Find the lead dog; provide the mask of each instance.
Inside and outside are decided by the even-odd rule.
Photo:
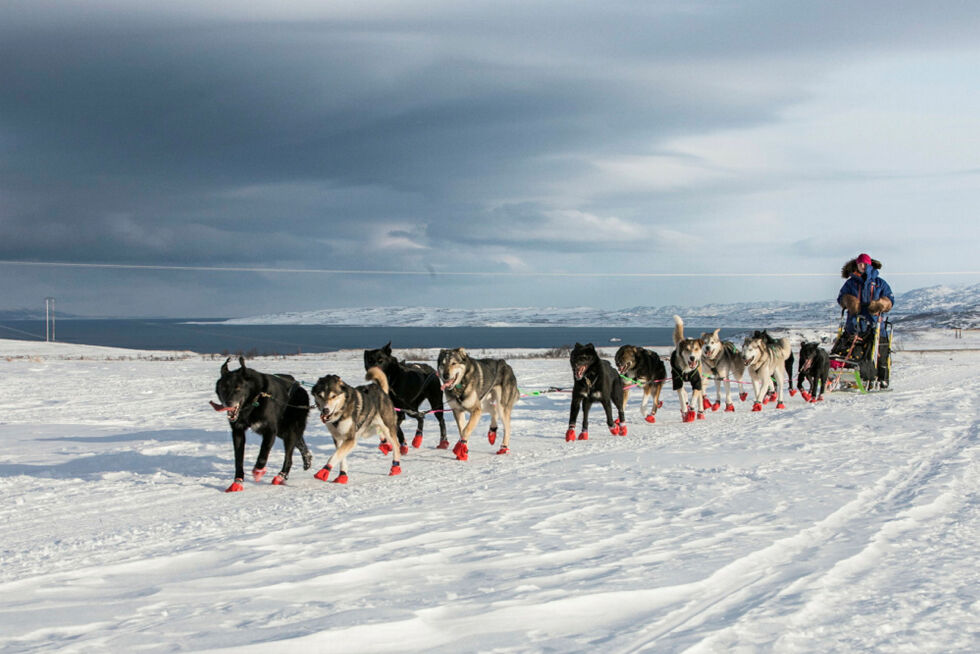
[[[702,357],[702,368],[710,371],[715,380],[716,392],[716,401],[712,405],[705,397],[703,405],[704,409],[710,408],[714,411],[720,409],[722,381],[725,386],[725,412],[731,412],[735,411],[731,396],[731,385],[733,381],[737,383],[741,381],[745,365],[734,344],[730,341],[722,341],[719,336],[720,328],[710,332],[706,332],[701,335],[701,340],[703,344]]]
[[[348,482],[346,457],[355,446],[358,437],[373,431],[380,434],[383,453],[392,452],[393,459],[389,476],[401,475],[399,445],[397,439],[397,427],[394,409],[389,396],[389,387],[384,373],[378,368],[370,368],[365,378],[375,383],[354,387],[347,384],[337,375],[328,375],[320,378],[312,389],[313,398],[321,413],[320,418],[332,435],[336,449],[324,467],[314,475],[318,480],[327,481],[334,465],[339,463],[340,471],[334,482],[344,484]]]
[[[440,429],[440,442],[436,449],[449,449],[443,407],[443,396],[437,371],[430,366],[420,363],[404,363],[393,356],[390,342],[381,348],[363,351],[365,371],[373,367],[381,368],[387,378],[389,386],[389,394],[397,414],[397,435],[402,448],[402,454],[408,453],[401,424],[407,415],[412,415],[417,421],[416,432],[412,442],[413,448],[420,448],[422,441],[425,413],[417,411],[423,400],[428,401],[429,407],[433,410]]]
[[[685,339],[684,334],[684,322],[678,315],[674,315],[675,328],[673,334],[673,340],[675,348],[670,357],[673,389],[678,392],[682,417],[683,422],[693,422],[695,418],[695,411],[693,407],[697,407],[697,419],[704,419],[704,414],[702,409],[703,391],[700,367],[703,351],[703,345],[700,339]],[[691,404],[688,404],[686,391],[683,386],[685,382],[690,383],[692,391]]]
[[[452,450],[458,460],[468,461],[468,440],[483,411],[489,411],[491,418],[488,440],[491,445],[495,444],[499,422],[503,423],[504,433],[502,445],[497,454],[509,453],[509,442],[511,434],[511,414],[519,396],[515,374],[510,366],[502,359],[475,359],[470,357],[464,348],[441,349],[436,366],[443,381],[441,388],[445,393],[459,430],[460,439]],[[469,413],[469,417],[464,426],[464,413]]]
[[[570,362],[575,380],[572,392],[569,425],[565,439],[567,443],[576,440],[575,427],[580,406],[583,413],[582,430],[577,440],[588,440],[588,416],[592,404],[596,399],[601,403],[605,412],[608,426],[612,434],[626,436],[627,429],[624,411],[624,400],[623,382],[610,363],[600,358],[592,343],[584,345],[576,343],[570,354]],[[612,406],[614,402],[618,412],[618,418],[614,423],[612,415]]]
[[[752,411],[761,411],[763,401],[769,402],[767,396],[771,387],[773,377],[775,378],[777,409],[785,408],[783,401],[783,386],[786,379],[785,362],[792,352],[787,338],[773,339],[769,343],[766,338],[760,335],[746,338],[743,345],[742,356],[751,378],[755,396],[755,400]]]
[[[797,387],[805,401],[812,402],[822,401],[824,389],[829,377],[829,353],[816,342],[803,342],[800,347],[799,364],[799,369],[797,381]],[[809,392],[803,390],[803,379],[809,380],[810,388]]]
[[[266,465],[271,448],[277,436],[283,440],[285,452],[282,470],[272,479],[272,484],[279,485],[286,481],[291,468],[293,451],[298,447],[303,459],[304,470],[311,468],[312,456],[303,437],[309,410],[309,396],[292,376],[266,374],[247,368],[243,357],[239,357],[240,368],[230,372],[228,366],[229,358],[222,364],[215,391],[222,404],[210,403],[216,411],[225,411],[232,433],[235,462],[235,479],[225,492],[243,491],[245,431],[250,428],[262,436],[262,444],[252,472],[254,480],[258,482],[266,472]]]
[[[642,386],[643,395],[640,408],[643,414],[648,400],[652,397],[652,406],[649,414],[645,415],[645,420],[650,423],[655,423],[655,416],[657,409],[661,406],[660,395],[664,383],[667,377],[665,364],[655,352],[634,345],[622,345],[615,354],[615,361],[619,373],[636,381],[638,385]],[[623,388],[623,402],[624,408],[628,401],[629,391],[628,387]]]

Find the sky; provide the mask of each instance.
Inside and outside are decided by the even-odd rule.
[[[980,5],[972,2],[638,2],[438,1],[282,2],[96,0],[74,3],[8,0],[0,7],[0,292],[0,309],[43,308],[44,297],[55,296],[59,310],[80,315],[229,317],[326,308],[395,305],[441,307],[589,306],[607,308],[836,298],[841,264],[863,251],[884,263],[882,273],[896,292],[937,284],[976,283],[980,184]]]

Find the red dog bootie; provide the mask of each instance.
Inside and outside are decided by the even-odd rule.
[[[753,405],[752,410],[754,412],[758,412],[762,411],[762,406],[759,402],[755,402]]]
[[[449,443],[448,439],[442,439],[436,447],[436,449],[445,450],[449,449]]]
[[[655,414],[650,414],[645,417],[645,421],[651,424],[655,424],[656,420]]]
[[[565,435],[565,442],[571,442],[576,440],[576,434],[574,428],[569,428]]]
[[[328,481],[329,476],[332,469],[330,465],[326,465],[313,476],[317,479],[325,482]]]
[[[346,485],[348,482],[348,477],[345,472],[341,472],[335,480],[334,478],[334,483]]]
[[[497,428],[491,427],[487,435],[488,441],[490,445],[496,444],[495,443],[497,435]]]
[[[227,488],[225,492],[237,492],[245,490],[242,481],[244,480],[236,478],[231,485]]]
[[[388,476],[396,476],[401,474],[401,468],[399,462],[393,462]]]
[[[589,439],[589,435],[587,430],[583,430],[580,434],[579,433],[578,440],[587,440]]]
[[[725,412],[734,412],[735,410],[734,404],[730,403],[726,404]]]
[[[423,438],[423,433],[417,431],[413,439],[412,443],[412,447],[417,449],[421,446]]]

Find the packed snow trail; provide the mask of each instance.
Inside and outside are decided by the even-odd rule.
[[[0,424],[0,517],[8,527],[0,543],[0,649],[6,652],[205,651],[502,651],[717,651],[771,649],[787,652],[894,649],[928,652],[976,650],[980,596],[975,538],[980,526],[976,353],[896,354],[892,392],[866,396],[838,393],[815,405],[791,397],[786,410],[751,413],[747,402],[693,424],[682,424],[675,394],[666,391],[656,425],[642,423],[637,396],[628,407],[629,437],[612,437],[596,419],[588,442],[564,443],[569,397],[563,393],[522,399],[515,410],[512,454],[499,457],[486,441],[486,417],[472,437],[469,463],[434,448],[439,431],[427,421],[425,443],[403,458],[403,477],[387,478],[387,463],[371,438],[353,452],[347,488],[311,478],[333,449],[327,432],[312,415],[306,435],[315,457],[313,470],[295,469],[285,488],[247,481],[245,493],[225,494],[233,459],[226,421],[207,406],[221,361],[194,357],[172,361],[110,360],[92,351],[86,360],[48,358],[1,360],[0,388],[9,405]],[[259,370],[291,373],[306,381],[334,372],[353,382],[363,378],[359,352],[252,361]],[[567,385],[572,376],[565,360],[511,359],[522,389]],[[254,460],[259,440],[250,434],[245,456]],[[269,464],[278,467],[283,450],[277,442]]]

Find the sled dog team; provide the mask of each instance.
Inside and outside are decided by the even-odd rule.
[[[382,348],[363,352],[367,384],[353,387],[334,374],[321,377],[310,390],[317,410],[334,441],[335,451],[314,477],[326,482],[336,469],[335,483],[348,483],[347,458],[359,438],[374,433],[380,436],[379,450],[392,456],[390,475],[401,474],[400,456],[409,452],[401,425],[407,416],[417,421],[412,447],[421,447],[425,414],[417,409],[426,400],[440,427],[439,449],[450,449],[443,414],[443,397],[449,403],[460,437],[452,451],[458,460],[468,461],[469,439],[484,411],[490,413],[489,443],[494,446],[500,426],[504,428],[499,454],[509,453],[512,409],[520,396],[514,371],[503,359],[472,359],[463,348],[440,350],[436,367],[397,360],[389,343]],[[685,338],[682,318],[674,316],[673,350],[670,357],[672,387],[678,394],[683,422],[704,419],[704,410],[721,408],[721,387],[725,385],[725,411],[734,411],[731,382],[739,382],[748,368],[754,392],[753,411],[762,411],[762,405],[775,399],[777,408],[783,408],[783,384],[792,370],[793,359],[788,338],[774,339],[763,330],[745,339],[740,353],[730,341],[720,341],[719,330],[704,333],[698,338]],[[257,483],[266,474],[268,457],[277,436],[282,439],[285,451],[282,468],[271,483],[284,484],[290,472],[294,450],[299,449],[305,471],[312,466],[312,455],[303,437],[310,407],[309,393],[290,375],[262,373],[248,367],[240,356],[238,369],[230,370],[226,359],[214,389],[221,403],[210,402],[214,410],[227,413],[235,455],[235,479],[226,492],[243,491],[245,431],[251,429],[263,437],[252,475]],[[629,393],[624,377],[644,391],[640,407],[646,421],[654,424],[664,382],[668,379],[665,364],[655,352],[631,345],[621,346],[615,355],[616,368],[601,357],[592,344],[576,344],[569,355],[574,381],[566,441],[588,440],[589,409],[596,400],[603,406],[608,427],[613,435],[627,436],[625,406]],[[820,401],[829,373],[828,352],[814,343],[802,343],[797,387],[806,401]],[[715,378],[716,396],[714,404],[704,396],[703,373]],[[582,413],[582,430],[577,436],[575,430],[580,409]],[[802,380],[809,380],[810,392],[803,392]],[[690,402],[684,385],[691,387]]]

